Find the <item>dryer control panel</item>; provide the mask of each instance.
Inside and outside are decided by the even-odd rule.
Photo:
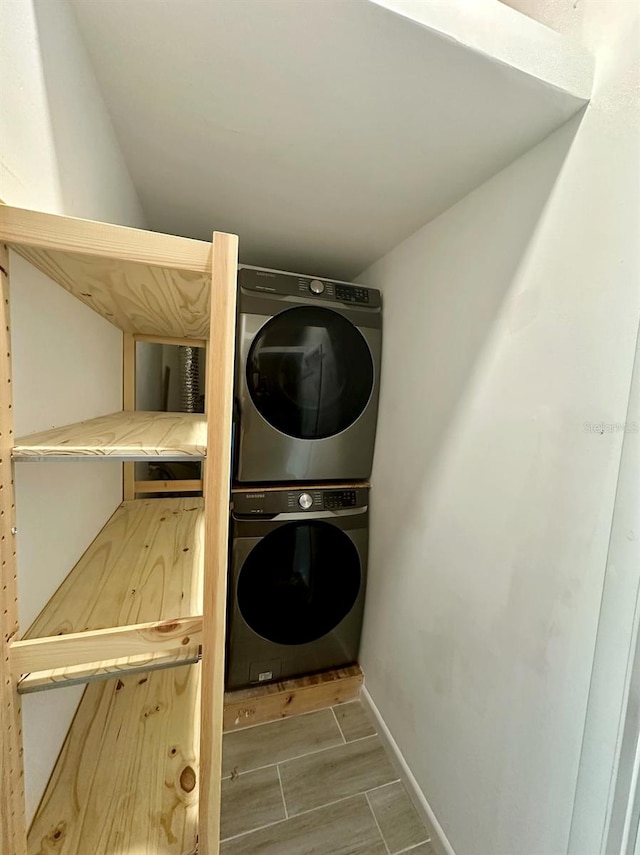
[[[366,507],[368,503],[368,487],[333,488],[301,487],[294,490],[285,488],[238,490],[232,493],[234,513],[240,516],[271,515],[286,513],[307,513],[312,514],[324,511],[334,511]]]
[[[380,290],[336,281],[274,271],[245,268],[239,268],[238,281],[241,288],[251,291],[289,296],[312,298],[313,300],[338,302],[365,308],[379,308],[381,304]]]

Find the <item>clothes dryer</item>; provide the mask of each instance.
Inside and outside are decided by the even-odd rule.
[[[235,478],[239,482],[256,484],[268,482],[366,480],[371,474],[377,418],[381,347],[381,296],[376,289],[268,270],[240,267],[235,380],[237,413]]]

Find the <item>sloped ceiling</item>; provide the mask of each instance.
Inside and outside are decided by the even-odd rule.
[[[152,229],[208,240],[213,229],[238,232],[243,262],[349,280],[399,242],[559,126],[581,107],[585,98],[570,92],[368,0],[71,0],[107,103],[122,149]]]

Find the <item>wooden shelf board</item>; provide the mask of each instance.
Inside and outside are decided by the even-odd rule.
[[[200,666],[192,665],[140,675],[126,675],[115,679],[92,683],[87,686],[30,829],[28,839],[28,855],[116,855],[142,855],[193,855],[197,846],[200,721]]]
[[[357,664],[310,675],[228,692],[224,696],[224,731],[229,731],[285,718],[353,700],[359,697],[362,684],[364,679],[362,671]]]
[[[180,459],[203,459],[206,453],[206,416],[202,414],[172,413],[136,411],[123,411],[92,419],[43,431],[17,439],[12,454],[15,461],[35,462],[59,459],[71,459],[104,458],[127,461],[147,461],[151,458]]]
[[[77,683],[83,667],[94,677],[140,665],[140,656],[159,654],[177,663],[182,657],[195,658],[200,640],[201,621],[193,617],[202,615],[203,580],[204,502],[202,498],[179,498],[129,500],[121,504],[54,594],[17,646],[21,664],[18,673],[32,677],[31,684],[44,688],[64,684],[67,668],[69,678]],[[122,656],[118,645],[116,655],[112,652],[114,643],[119,645],[130,636],[130,655]],[[46,660],[47,649],[55,657],[62,648],[60,667]],[[29,646],[22,642],[38,639],[31,652],[33,667],[28,667]],[[21,689],[29,691],[29,678],[23,679]],[[97,662],[96,651],[105,650],[102,661]],[[52,671],[50,680],[42,671]]]
[[[4,206],[0,206],[0,240],[9,245],[36,267],[107,320],[126,332],[173,337],[206,339],[209,333],[212,243]]]

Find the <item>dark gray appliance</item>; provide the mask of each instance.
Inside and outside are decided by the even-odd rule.
[[[238,327],[236,341],[236,398],[239,423],[236,427],[236,481],[246,483],[367,479],[371,473],[377,417],[381,348],[381,297],[376,289],[267,270],[241,267],[239,271]]]
[[[229,690],[357,662],[365,597],[368,541],[368,489],[360,487],[319,488],[308,487],[299,489],[284,488],[254,489],[233,492],[227,650],[227,686]]]

